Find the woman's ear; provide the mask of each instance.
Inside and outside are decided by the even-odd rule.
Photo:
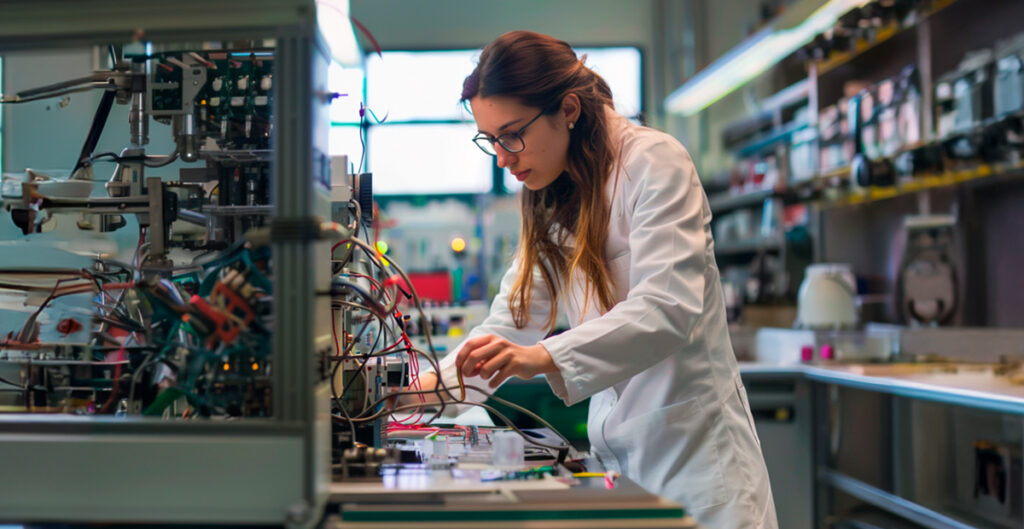
[[[581,103],[577,95],[573,93],[568,93],[563,99],[561,106],[561,112],[567,123],[573,125],[577,122],[581,113]]]

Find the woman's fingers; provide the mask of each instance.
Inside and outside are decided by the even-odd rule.
[[[503,350],[507,344],[500,339],[496,339],[479,347],[467,353],[462,367],[462,371],[465,376],[477,376],[477,368],[480,363],[485,363]]]
[[[468,355],[478,348],[488,343],[497,337],[493,335],[485,335],[479,337],[468,339],[459,352],[455,362],[456,368],[466,374],[465,366]],[[478,362],[469,363],[470,366],[475,367]]]
[[[512,358],[512,354],[506,353],[496,355],[484,363],[483,367],[478,370],[478,375],[484,379],[489,379],[495,373],[504,368],[508,365]]]
[[[493,389],[498,387],[508,378],[514,375],[512,364],[506,363],[504,367],[496,373],[496,374],[489,382],[489,387]]]

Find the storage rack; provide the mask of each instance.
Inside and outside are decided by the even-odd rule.
[[[960,410],[916,409],[916,405],[897,398],[876,402],[859,393],[842,396],[869,408],[876,406],[878,414],[860,422],[876,424],[880,430],[897,432],[891,446],[859,446],[860,468],[848,461],[842,465],[828,449],[836,420],[830,401],[836,388],[822,384],[811,401],[819,428],[814,434],[813,470],[807,481],[814,483],[814,523],[838,527],[956,527],[1021,527],[1021,514],[976,513],[943,495],[954,495],[952,483],[912,481],[932,474],[919,463],[930,458],[932,462],[952,465],[952,444],[938,431],[915,437],[913,449],[909,433],[917,434],[918,421],[941,416],[944,425],[967,413]],[[784,153],[793,134],[805,124],[779,118],[778,100],[808,105],[807,124],[816,130],[822,108],[839,99],[845,79],[865,79],[873,83],[894,76],[904,64],[915,63],[921,74],[921,142],[903,149],[937,144],[933,85],[940,76],[955,69],[966,52],[993,44],[1024,29],[1024,3],[992,0],[934,0],[921,3],[921,17],[903,26],[892,24],[879,28],[873,39],[855,42],[851,51],[834,54],[823,60],[806,62],[806,77],[793,84],[792,76],[779,84],[790,87],[761,102],[761,112],[729,126],[727,130],[754,130],[747,138],[735,139],[729,149],[741,156],[756,150]],[[715,215],[741,208],[758,208],[766,200],[779,200],[786,204],[805,204],[812,213],[809,227],[816,240],[823,214],[876,211],[894,202],[899,207],[912,206],[915,198],[919,212],[928,212],[932,195],[967,197],[965,209],[971,208],[974,194],[1003,189],[1018,189],[1024,177],[1024,164],[1009,158],[1001,163],[973,161],[948,164],[943,171],[918,172],[889,186],[852,187],[849,166],[814,174],[804,181],[783,180],[782,185],[744,195],[710,194],[709,198]],[[978,420],[995,431],[1001,423],[1010,445],[1019,448],[1019,418],[991,415]],[[858,504],[872,508],[873,523],[862,523],[850,507]],[[960,213],[965,219],[964,233],[968,239],[979,237],[969,209]],[[720,264],[731,257],[732,248],[725,244],[716,246]],[[855,443],[874,444],[872,433],[859,433]],[[1020,503],[1020,490],[1010,490],[1008,501]],[[821,241],[815,240],[815,261],[822,259]],[[977,269],[969,249],[966,269]],[[780,96],[797,93],[796,101]],[[918,412],[927,412],[925,419],[918,418]],[[795,87],[807,87],[802,95]],[[870,478],[859,474],[878,473]],[[989,435],[980,430],[973,435]]]

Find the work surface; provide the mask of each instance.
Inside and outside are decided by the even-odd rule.
[[[750,363],[740,363],[740,372],[746,376],[803,376],[815,382],[828,383],[908,397],[1005,413],[1024,415],[1024,376],[1001,365],[957,363],[894,363],[860,364],[782,365]]]
[[[379,478],[349,478],[332,483],[330,502],[337,510],[342,528],[498,528],[697,528],[696,524],[679,505],[649,493],[628,479],[619,477],[610,483],[601,473],[573,474],[563,468],[551,469],[552,460],[539,453],[532,457],[528,446],[526,466],[513,471],[498,469],[491,464],[491,428],[480,428],[478,438],[471,444],[469,434],[459,435],[460,430],[440,428],[429,433],[429,441],[422,436],[423,429],[391,432],[390,442],[406,444],[429,442],[438,445],[422,464],[386,465]],[[558,444],[557,438],[542,430],[530,430],[529,434],[548,444]],[[585,460],[588,470],[596,470],[597,461]]]

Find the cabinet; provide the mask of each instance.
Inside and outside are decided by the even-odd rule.
[[[812,469],[812,429],[811,386],[802,376],[794,374],[744,373],[743,377],[763,454],[768,470],[780,528],[797,529],[810,529],[814,527],[813,516],[814,479]]]

